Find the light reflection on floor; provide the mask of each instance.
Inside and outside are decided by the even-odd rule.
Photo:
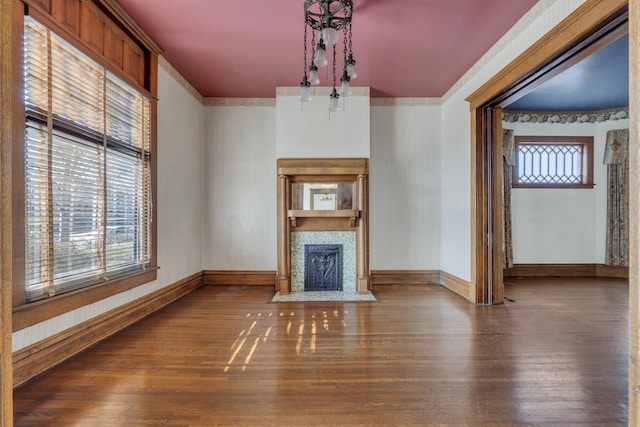
[[[276,316],[288,320],[285,329],[286,336],[295,337],[296,341],[295,349],[297,356],[307,351],[315,353],[317,349],[317,334],[324,332],[329,332],[331,324],[338,325],[342,328],[347,328],[345,317],[350,314],[348,310],[341,311],[337,310],[329,311],[324,310],[317,312],[313,312],[311,316],[311,323],[305,323],[304,317],[296,316],[295,311],[286,312],[282,311]],[[243,372],[247,370],[252,358],[261,343],[266,344],[270,337],[277,335],[273,329],[273,325],[267,324],[272,322],[274,313],[270,312],[264,316],[260,313],[246,313],[246,325],[239,333],[229,350],[230,356],[224,368],[224,372],[229,372],[232,368],[239,369]]]

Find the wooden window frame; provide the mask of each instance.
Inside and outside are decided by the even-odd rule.
[[[593,153],[594,149],[594,142],[592,136],[515,136],[515,142],[514,146],[515,156],[515,164],[513,167],[513,179],[512,188],[524,188],[587,189],[594,187],[594,157]],[[577,183],[519,183],[519,147],[528,143],[542,145],[554,145],[558,146],[567,145],[580,145],[584,147],[584,152],[583,156],[587,158],[583,160],[583,182],[579,184]]]
[[[162,53],[160,48],[151,40],[115,0],[95,0],[79,2],[75,0],[58,0],[52,1],[22,0],[27,12],[67,41],[151,99],[151,142],[150,146],[151,160],[151,196],[152,200],[150,264],[148,268],[112,277],[107,280],[46,299],[27,303],[25,284],[25,193],[24,144],[25,129],[13,129],[18,144],[12,153],[12,163],[17,166],[12,171],[12,184],[13,192],[11,205],[13,220],[12,236],[13,244],[13,315],[12,330],[17,331],[54,317],[155,280],[157,276],[157,97],[158,55]],[[97,17],[104,21],[104,35],[116,34],[123,40],[125,49],[145,55],[137,65],[131,65],[130,61],[114,60],[113,53],[119,50],[106,49],[104,53],[87,44],[87,38],[76,29],[59,20],[68,17],[60,13],[60,9],[72,4],[80,6],[78,20],[84,19],[82,14],[90,10],[93,18]],[[20,48],[16,51],[12,62],[17,77],[12,84],[21,94],[24,83],[22,75],[22,63],[23,47],[20,43]],[[18,40],[22,39],[24,32],[24,19],[16,13],[14,17],[13,37]],[[24,118],[25,110],[24,99],[18,104],[13,106],[13,116]],[[105,46],[109,47],[108,37],[105,37]]]

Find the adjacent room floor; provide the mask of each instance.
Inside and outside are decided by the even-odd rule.
[[[627,425],[628,331],[628,287],[626,281],[607,279],[509,279],[505,295],[511,300],[500,306],[474,306],[440,286],[375,286],[376,302],[300,302],[270,303],[274,291],[266,287],[222,287],[204,286],[15,391],[15,426],[127,426],[150,425],[193,426],[369,426],[373,425],[526,426]]]

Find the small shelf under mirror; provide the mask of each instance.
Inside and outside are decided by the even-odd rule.
[[[290,220],[292,227],[297,227],[297,222],[296,218],[350,218],[350,227],[355,227],[360,214],[360,212],[356,210],[346,210],[342,209],[340,210],[288,210],[288,217]]]

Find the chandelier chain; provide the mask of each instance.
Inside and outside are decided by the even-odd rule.
[[[350,37],[348,41],[347,32],[347,28],[344,28],[343,31],[344,38],[343,43],[344,47],[343,52],[344,56],[343,61],[343,67],[346,72],[347,60],[347,45],[350,44]]]
[[[333,87],[335,91],[336,85],[336,47],[334,44],[333,49]]]
[[[315,31],[310,32],[312,33],[311,50],[312,48],[311,55],[311,64],[316,55],[316,35]],[[307,30],[307,26],[305,24],[305,31]],[[306,48],[306,41],[305,43],[305,50]]]
[[[307,74],[307,27],[308,27],[305,22],[304,29],[304,45],[303,66],[303,74],[306,78]],[[305,12],[305,16],[306,18],[306,14]]]
[[[348,51],[349,55],[352,55],[352,27],[351,22],[349,22],[348,27]]]

